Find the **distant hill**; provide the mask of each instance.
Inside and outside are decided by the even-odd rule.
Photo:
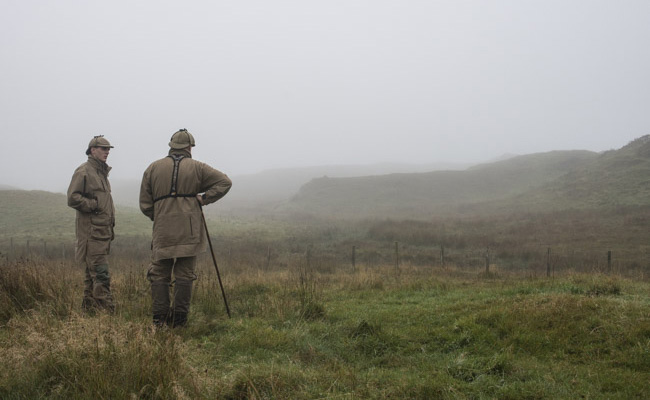
[[[67,206],[66,195],[42,191],[4,190],[0,194],[0,223],[2,234],[9,237],[16,236],[61,237],[74,235],[74,211]]]
[[[1,184],[0,185],[0,191],[9,190],[20,190],[20,189],[9,185]]]
[[[348,177],[384,175],[390,173],[407,172],[411,173],[418,172],[440,170],[460,170],[468,168],[471,164],[451,163],[411,164],[384,163],[363,165],[331,165],[294,168],[271,169],[256,174],[233,176],[233,187],[230,193],[219,202],[219,207],[226,210],[240,210],[264,208],[269,211],[279,204],[288,200],[295,195],[302,186],[315,178],[326,176],[331,177]]]
[[[54,193],[44,191],[2,190],[0,194],[0,237],[6,238],[11,237],[27,237],[50,238],[73,238],[75,233],[75,210],[67,206],[67,199],[64,194]],[[151,222],[137,210],[133,208],[117,206],[116,209],[118,224],[116,228],[116,235],[130,235],[151,234]]]
[[[309,176],[323,172],[320,167],[269,171],[249,176],[234,178],[233,192],[215,206],[206,208],[206,213],[241,212],[248,207],[256,212],[274,215],[307,214],[348,218],[424,219],[435,216],[473,215],[532,211],[537,212],[643,206],[650,206],[650,135],[636,139],[621,149],[598,153],[587,151],[557,151],[512,157],[504,160],[474,166],[467,169],[365,176],[339,177],[334,175],[363,173],[364,169],[325,167],[331,175],[313,179],[300,187],[300,182]],[[69,208],[64,194],[41,191],[0,190],[0,237],[73,237],[75,212]],[[130,204],[134,207],[118,205],[117,235],[151,235],[151,222],[137,210],[138,181],[112,183],[115,203]]]
[[[592,208],[607,208],[625,206],[645,206],[650,205],[650,135],[646,135],[631,142],[619,150],[611,150],[603,153],[590,162],[572,169],[559,178],[513,198],[508,202],[510,207],[520,207],[524,204],[533,209]]]
[[[298,212],[347,217],[365,217],[418,218],[452,212],[461,212],[475,209],[480,205],[522,194],[555,180],[572,170],[589,165],[599,157],[598,153],[587,151],[555,151],[551,152],[512,157],[506,160],[472,167],[464,171],[441,171],[413,174],[393,174],[382,176],[334,179],[330,178],[314,179],[300,189],[299,193],[281,209],[290,212]]]
[[[330,165],[294,168],[270,169],[254,174],[231,176],[233,180],[233,188],[226,197],[219,201],[218,207],[207,207],[205,212],[257,212],[270,212],[279,204],[285,202],[297,193],[301,186],[316,178],[325,176],[336,177],[369,176],[400,172],[419,172],[439,170],[460,170],[468,168],[471,164],[461,163],[400,164],[396,163],[379,163],[364,165]],[[138,207],[140,180],[132,179],[130,180],[111,180],[112,193],[115,203],[131,207]]]

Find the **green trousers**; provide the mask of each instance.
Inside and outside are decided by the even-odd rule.
[[[110,276],[108,264],[100,264],[98,265],[87,265],[85,271],[83,308],[88,310],[93,309],[99,309],[113,312],[115,308],[112,294],[110,288]]]

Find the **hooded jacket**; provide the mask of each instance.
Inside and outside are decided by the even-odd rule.
[[[207,241],[202,223],[201,208],[196,198],[196,194],[203,193],[203,200],[205,205],[215,202],[227,194],[233,182],[226,175],[206,164],[192,159],[190,151],[171,149],[168,156],[152,163],[144,172],[141,186],[139,203],[141,211],[153,221],[153,233],[152,248],[154,261],[173,258],[194,256],[206,250]]]
[[[110,251],[110,243],[114,237],[115,213],[108,176],[111,167],[104,162],[90,156],[86,162],[78,167],[73,174],[67,193],[68,205],[76,210],[76,236],[77,240],[76,257],[78,262],[90,261],[91,264],[105,263],[105,257]]]

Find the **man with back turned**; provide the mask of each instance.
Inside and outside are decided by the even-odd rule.
[[[192,159],[192,149],[195,145],[194,136],[184,128],[173,134],[169,143],[170,150],[167,156],[152,163],[145,171],[142,179],[139,202],[141,211],[153,221],[152,261],[147,276],[151,285],[153,322],[155,326],[185,326],[188,317],[193,283],[195,277],[196,256],[206,250],[207,239],[202,222],[201,206],[215,202],[227,194],[233,182],[226,175],[206,164]],[[172,283],[172,273],[175,280],[173,293],[170,297],[170,287]]]

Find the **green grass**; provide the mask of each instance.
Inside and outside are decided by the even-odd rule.
[[[481,274],[453,268],[445,270],[403,267],[397,275],[393,267],[358,268],[356,272],[321,271],[298,261],[282,270],[226,269],[223,274],[233,318],[227,319],[214,274],[204,262],[200,266],[188,327],[154,333],[150,325],[150,300],[143,267],[125,260],[114,271],[114,289],[118,305],[117,315],[86,316],[79,313],[81,272],[66,264],[14,265],[3,267],[0,330],[0,398],[153,398],[170,399],[193,398],[245,399],[286,398],[309,399],[325,398],[502,399],[625,399],[645,397],[650,374],[650,292],[648,282],[601,275],[572,275],[556,279],[529,279],[506,274]],[[33,301],[19,304],[10,299],[32,297]],[[25,277],[20,285],[10,285],[19,276]]]

